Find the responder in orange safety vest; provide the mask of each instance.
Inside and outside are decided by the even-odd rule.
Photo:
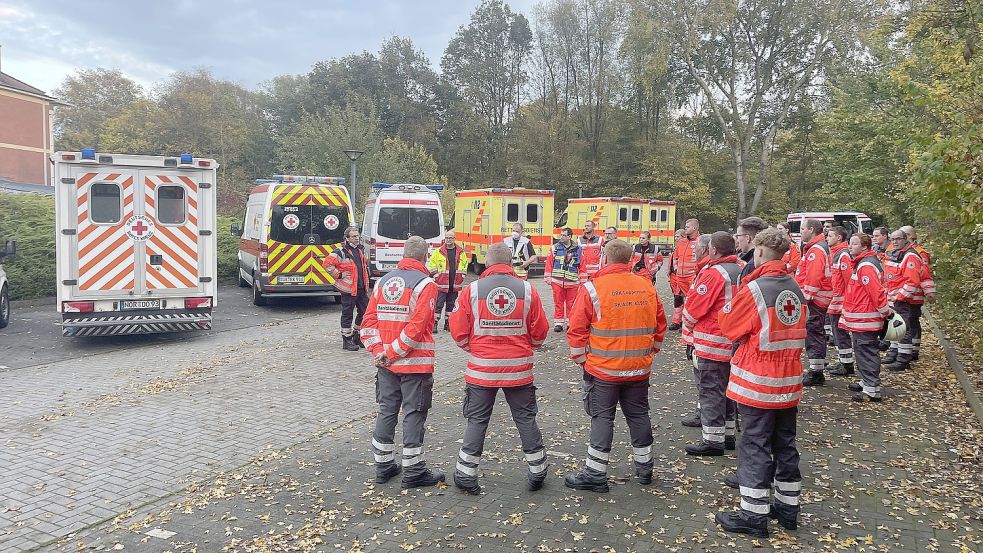
[[[365,347],[360,338],[359,331],[367,307],[370,284],[367,259],[364,248],[360,242],[360,231],[355,227],[349,227],[345,232],[345,242],[322,260],[322,265],[331,277],[335,279],[335,286],[341,294],[342,311],[341,322],[344,350],[355,351]],[[354,316],[356,308],[358,313]]]
[[[685,296],[696,275],[697,267],[696,247],[700,224],[698,220],[694,218],[686,221],[684,226],[682,238],[678,238],[670,259],[669,276],[669,282],[674,298],[674,306],[671,323],[669,330],[681,330],[681,320],[683,304],[685,300]]]
[[[742,425],[742,433],[738,449],[738,478],[741,497],[739,510],[717,514],[714,519],[727,531],[768,538],[768,517],[776,518],[783,527],[790,530],[797,528],[802,479],[795,439],[797,410],[802,391],[802,368],[800,358],[806,335],[807,304],[805,296],[788,272],[782,257],[789,247],[790,240],[781,229],[772,228],[759,232],[753,241],[756,270],[743,280],[732,301],[719,311],[718,320],[723,336],[739,345],[732,358],[727,397],[737,402]],[[816,233],[821,236],[822,228],[819,224]]]
[[[503,392],[519,434],[528,469],[526,486],[531,492],[541,489],[547,475],[547,460],[542,435],[536,421],[537,405],[533,373],[533,351],[541,346],[549,331],[549,322],[536,289],[527,282],[517,277],[511,266],[511,251],[503,244],[492,244],[487,251],[487,268],[478,280],[473,282],[462,292],[458,309],[451,314],[451,332],[456,344],[471,354],[464,372],[465,388],[463,411],[468,423],[454,473],[455,486],[466,493],[475,494],[480,492],[477,473],[484,446],[485,436],[499,389]]]
[[[635,472],[641,484],[651,484],[653,463],[651,446],[653,441],[648,399],[649,377],[654,354],[660,350],[666,329],[666,320],[658,294],[649,280],[631,273],[629,264],[633,248],[626,242],[616,239],[605,244],[605,254],[609,264],[581,288],[574,306],[567,335],[571,357],[583,369],[585,408],[591,419],[590,439],[584,466],[580,471],[567,474],[564,485],[573,489],[605,492],[609,491],[607,471],[613,439],[614,418],[619,404],[628,424]]]
[[[444,473],[431,471],[424,460],[423,445],[426,419],[432,403],[434,358],[433,325],[437,288],[425,264],[428,247],[425,239],[412,235],[405,243],[404,256],[395,269],[382,277],[373,290],[361,331],[362,338],[378,369],[376,379],[376,399],[379,409],[372,438],[377,483],[385,483],[403,471],[401,486],[407,488],[434,485],[444,480]],[[403,416],[401,466],[396,464],[394,435],[399,411],[402,406]]]

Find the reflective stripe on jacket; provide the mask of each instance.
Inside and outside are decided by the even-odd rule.
[[[334,285],[341,293],[355,296],[358,295],[357,284],[357,268],[351,245],[345,244],[332,251],[329,255],[322,259],[322,266],[335,281]],[[367,288],[369,284],[369,276],[364,248],[360,245],[356,247],[360,250],[362,263],[360,268],[363,274],[363,282]]]
[[[431,254],[428,264],[428,267],[431,273],[435,273],[434,278],[440,292],[447,292],[451,291],[449,280],[449,276],[450,272],[448,264],[448,259],[450,254],[445,244]],[[453,250],[456,255],[456,267],[455,280],[453,284],[453,290],[458,291],[461,289],[467,270],[469,258],[466,251],[456,244]]]
[[[571,358],[583,366],[587,372],[605,381],[618,382],[645,380],[649,377],[654,353],[660,350],[667,326],[666,317],[656,290],[647,279],[631,274],[629,264],[611,264],[603,269],[579,291],[569,318],[568,340]]]
[[[846,287],[851,277],[853,268],[851,258],[847,247],[847,243],[844,242],[831,249],[832,261],[831,266],[832,274],[831,278],[832,292],[832,300],[828,309],[829,314],[841,314]]]
[[[820,235],[816,237],[803,247],[802,258],[795,272],[795,280],[807,301],[812,302],[823,309],[827,309],[833,299],[832,284],[832,267],[829,247],[824,237]]]
[[[855,260],[853,269],[845,293],[839,327],[850,332],[875,332],[880,331],[889,313],[888,303],[884,280],[884,272],[876,252],[867,251]]]
[[[892,251],[885,267],[888,295],[889,301],[894,302],[900,301],[915,305],[920,305],[924,303],[926,293],[935,294],[935,286],[930,270],[916,250],[910,246],[900,251]]]
[[[360,330],[360,335],[367,349],[374,355],[384,352],[392,364],[387,369],[395,373],[433,373],[435,348],[433,335],[434,315],[437,287],[423,263],[414,259],[402,259],[396,269],[388,273],[379,280],[372,292]]]
[[[552,246],[545,265],[545,273],[544,278],[546,283],[558,285],[562,287],[577,287],[580,281],[581,253],[580,247],[574,241],[568,246],[564,246],[562,242],[558,242]]]
[[[720,361],[730,361],[734,344],[721,332],[716,316],[724,306],[731,302],[738,286],[741,269],[736,262],[736,256],[728,256],[709,263],[698,275],[685,300],[682,317],[682,325],[698,357]]]
[[[662,255],[654,244],[651,243],[646,247],[641,246],[641,244],[635,245],[633,255],[629,264],[632,268],[632,272],[649,279],[653,279],[662,265],[664,260]]]
[[[589,240],[582,236],[577,238],[577,243],[580,249],[580,281],[585,282],[595,277],[601,267],[601,262],[603,242],[600,237],[595,234]]]
[[[731,361],[731,373],[726,395],[738,403],[765,409],[781,409],[795,406],[800,402],[802,386],[802,366],[800,357],[805,343],[808,306],[804,295],[788,272],[785,263],[780,260],[772,260],[760,266],[744,280],[730,305],[720,310],[718,318],[722,333],[730,340],[740,344]]]
[[[486,387],[512,387],[533,383],[533,350],[541,346],[549,331],[549,323],[539,295],[530,283],[517,277],[511,267],[504,265],[493,265],[485,270],[479,279],[465,288],[458,301],[458,307],[449,317],[451,334],[458,346],[471,353],[464,376],[465,382]]]

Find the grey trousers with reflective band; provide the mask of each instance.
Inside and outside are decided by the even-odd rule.
[[[532,477],[546,477],[546,452],[541,432],[536,421],[538,410],[535,385],[531,384],[517,387],[485,387],[472,384],[466,384],[463,406],[463,414],[467,420],[467,424],[455,471],[460,479],[468,480],[477,478],[477,469],[482,453],[487,430],[499,389],[501,389],[510,408],[512,417],[519,434],[525,459]]]
[[[395,463],[395,429],[401,407],[403,412],[402,439],[403,437],[402,462],[404,476],[411,477],[422,473],[426,468],[423,452],[423,446],[426,418],[432,405],[433,375],[429,373],[407,374],[397,374],[379,367],[376,378],[376,398],[379,408],[372,439],[372,444],[377,474],[381,473]]]
[[[854,350],[851,337],[850,332],[839,327],[841,315],[839,314],[828,315],[832,325],[832,333],[834,342],[837,348],[838,356],[838,360],[841,364],[854,363]]]
[[[865,394],[872,397],[881,397],[881,380],[880,375],[881,361],[879,353],[879,332],[854,332],[852,336],[857,368],[861,379],[860,383]]]
[[[808,302],[808,311],[806,343],[806,350],[809,363],[809,372],[822,372],[825,367],[827,340],[825,329],[827,314],[826,310],[818,306],[813,302]]]
[[[613,439],[614,421],[617,408],[619,404],[627,422],[632,445],[633,460],[637,472],[651,471],[653,465],[651,448],[653,440],[648,398],[649,380],[615,383],[602,380],[584,371],[584,408],[591,419],[590,440],[585,465],[585,471],[592,476],[606,476]]]
[[[450,313],[455,310],[459,291],[455,291],[446,292],[438,291],[435,307],[435,321],[439,321],[444,310],[446,305],[446,314],[449,318]]]
[[[767,518],[770,508],[774,507],[788,517],[797,517],[799,512],[799,498],[801,491],[801,474],[799,468],[799,454],[796,447],[796,427],[797,407],[782,409],[764,409],[738,404],[738,410],[743,422],[743,429],[738,448],[738,467],[737,474],[740,486],[740,513],[743,518],[758,523]],[[770,498],[770,487],[774,485],[774,502]]]
[[[726,388],[729,382],[730,368],[730,362],[711,360],[698,357],[696,371],[699,394],[699,406],[703,440],[724,447],[725,435],[730,436],[736,435],[736,404],[726,397]]]
[[[906,302],[896,301],[893,307],[896,313],[905,321],[906,327],[906,334],[899,342],[892,342],[892,349],[897,349],[898,361],[910,362],[914,351],[913,339],[916,334],[916,325],[920,326],[920,322],[915,319],[920,319],[920,306],[914,305]],[[920,332],[920,327],[917,332]]]

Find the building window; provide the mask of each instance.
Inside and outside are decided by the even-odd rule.
[[[117,184],[111,183],[96,183],[91,186],[89,192],[89,208],[91,221],[98,224],[114,224],[120,222],[122,209],[121,200],[121,189]]]
[[[187,205],[185,189],[181,186],[171,186],[163,185],[158,187],[157,192],[157,198],[156,213],[158,222],[162,224],[170,224],[174,225],[183,224],[186,220]]]

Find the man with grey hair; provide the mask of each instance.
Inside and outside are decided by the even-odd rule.
[[[469,494],[479,494],[478,471],[488,426],[499,389],[503,392],[519,434],[528,468],[527,487],[531,492],[541,488],[547,475],[547,458],[541,432],[536,422],[537,406],[533,372],[533,351],[541,346],[549,331],[549,323],[537,291],[529,282],[518,278],[511,266],[512,252],[505,244],[491,244],[486,255],[487,268],[478,279],[463,290],[458,308],[450,316],[451,334],[458,346],[471,354],[464,372],[465,390],[463,411],[467,424],[454,473],[454,483],[457,488]]]
[[[377,483],[384,483],[404,471],[401,487],[408,488],[434,485],[444,480],[444,474],[427,468],[423,453],[423,445],[426,419],[432,403],[434,358],[433,325],[437,288],[425,264],[428,248],[426,241],[418,236],[411,236],[405,243],[404,256],[395,269],[381,278],[373,289],[361,330],[361,336],[377,367],[376,398],[379,408],[372,439]],[[403,441],[401,467],[395,463],[395,428],[401,407],[403,412]]]

